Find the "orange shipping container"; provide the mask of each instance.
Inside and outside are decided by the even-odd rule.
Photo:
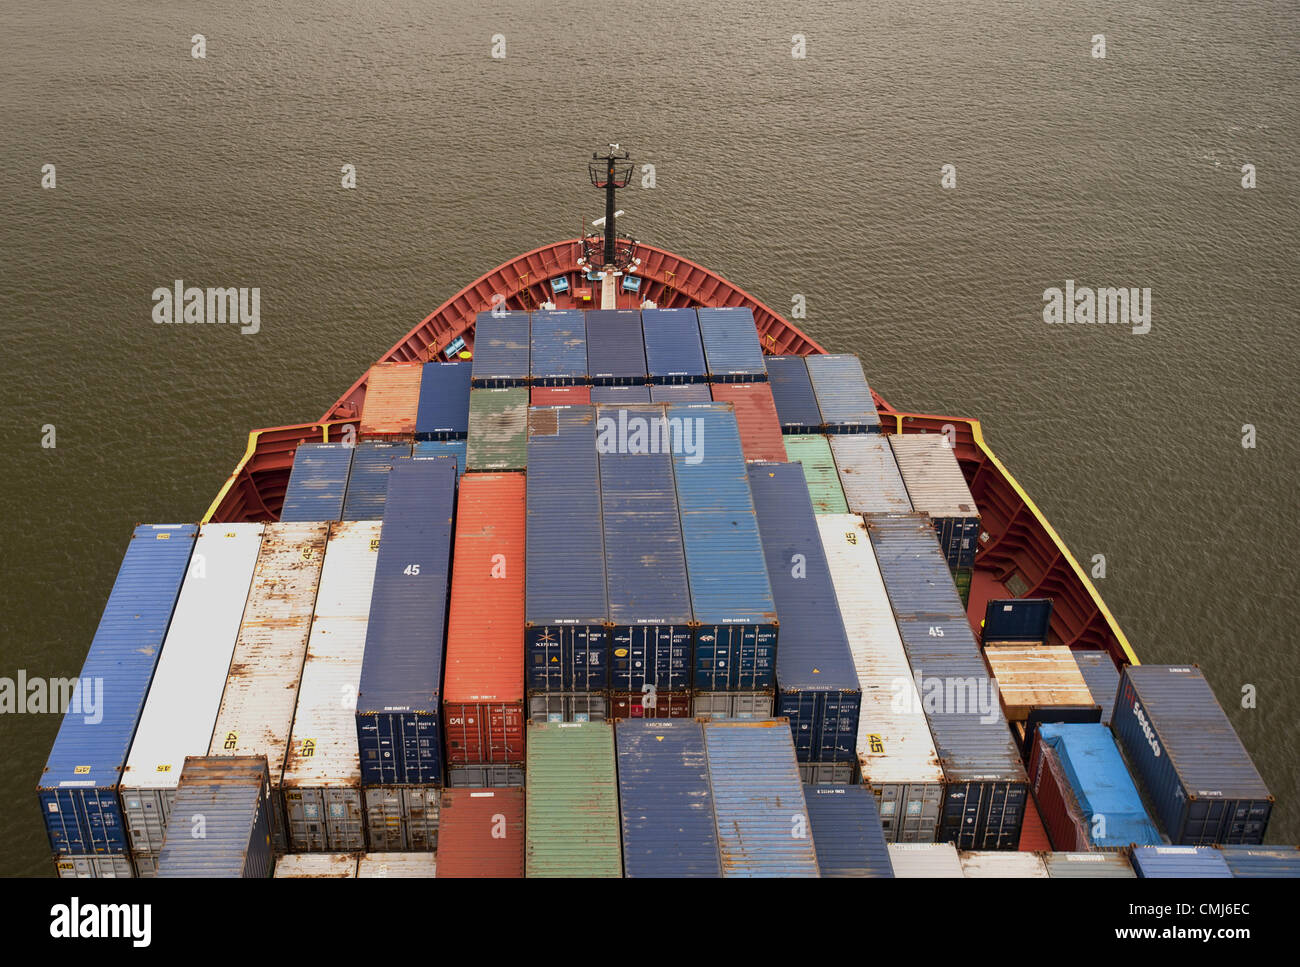
[[[413,362],[396,363],[380,363],[371,367],[368,375],[360,429],[362,436],[414,435],[423,367],[423,363]]]
[[[788,458],[782,436],[782,429],[769,383],[713,383],[711,387],[714,402],[732,402],[746,461],[764,461],[787,462]]]

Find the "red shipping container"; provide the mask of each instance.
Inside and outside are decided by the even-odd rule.
[[[590,386],[549,387],[535,386],[530,389],[530,406],[590,405]]]
[[[521,789],[492,789],[452,788],[442,792],[436,860],[436,878],[523,878],[525,869],[525,791]]]
[[[1064,852],[1093,850],[1086,823],[1063,768],[1051,747],[1043,745],[1035,734],[1029,765],[1032,794],[1053,850]]]
[[[404,436],[414,434],[423,368],[423,364],[416,362],[379,363],[371,367],[366,384],[366,390],[360,424],[361,436]]]
[[[444,729],[448,765],[522,765],[524,761],[524,733],[525,477],[523,473],[467,473],[460,482],[453,561],[443,695]]]
[[[713,383],[711,389],[714,401],[733,403],[744,454],[746,461],[764,461],[787,462],[787,456],[782,436],[781,426],[770,387],[767,383]]]
[[[657,693],[654,708],[648,709],[644,707],[645,699],[641,693],[625,692],[612,692],[610,698],[610,709],[609,716],[610,720],[649,718],[691,718],[692,699],[689,693]]]
[[[1036,807],[1032,795],[1026,802],[1025,813],[1018,845],[1018,851],[1027,851],[1032,852],[1051,851],[1051,844]]]

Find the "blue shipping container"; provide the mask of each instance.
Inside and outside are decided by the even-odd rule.
[[[412,455],[414,459],[451,458],[455,461],[458,477],[463,475],[466,469],[468,440],[459,440],[435,441],[415,441]]]
[[[159,878],[268,878],[273,871],[269,777],[265,757],[224,756],[216,757],[187,757],[178,783],[156,872]],[[194,830],[201,827],[204,835],[194,836]]]
[[[618,721],[615,730],[625,876],[632,877],[720,877],[722,873],[702,724],[688,719],[628,720]]]
[[[647,367],[651,382],[657,384],[688,384],[706,381],[707,372],[696,310],[692,308],[667,308],[663,309],[645,309],[641,311]]]
[[[880,419],[868,384],[858,357],[850,354],[815,354],[805,358],[807,367],[823,422],[823,433],[860,433],[881,431]]]
[[[70,699],[38,786],[38,796],[53,853],[81,855],[123,853],[129,849],[116,790],[199,530],[195,525],[139,525],[134,532]],[[18,693],[27,694],[20,683]]]
[[[388,485],[388,473],[397,461],[410,459],[412,449],[410,444],[375,441],[360,441],[356,446],[342,510],[342,520],[382,520]]]
[[[530,691],[557,693],[600,691],[609,688],[609,607],[602,536],[601,500],[596,440],[596,410],[590,406],[531,407],[528,415],[525,638],[526,686]]]
[[[603,386],[592,386],[590,392],[590,404],[621,404],[650,403],[651,397],[650,386],[641,385]]]
[[[355,447],[348,444],[302,443],[297,448],[279,520],[286,522],[336,521],[341,519],[353,455]]]
[[[1132,865],[1139,878],[1232,878],[1232,872],[1219,850],[1208,847],[1139,846],[1132,851]]]
[[[440,691],[446,626],[456,475],[450,460],[413,460],[395,465],[390,474],[365,642],[356,715],[363,785],[441,783]]]
[[[747,307],[699,307],[697,314],[709,377],[711,382],[759,382],[768,380],[768,376],[752,310]]]
[[[591,383],[597,385],[621,385],[644,384],[648,380],[639,309],[619,310],[591,310],[586,313],[587,365]]]
[[[846,633],[803,471],[799,464],[756,462],[748,464],[748,474],[768,573],[780,622],[780,645],[776,662],[777,714],[789,718],[797,756],[801,763],[854,763],[861,693]]]
[[[783,433],[800,434],[820,433],[823,422],[804,357],[800,356],[769,356],[765,361],[773,396]]]
[[[819,784],[805,786],[804,791],[821,877],[852,878],[893,878],[893,870],[875,798],[868,786]]]
[[[1259,846],[1228,845],[1217,847],[1235,878],[1300,878],[1300,847],[1290,846],[1265,847]]]
[[[465,360],[452,362],[430,362],[423,365],[416,419],[415,436],[416,440],[464,439],[468,432],[469,403],[473,362]]]
[[[478,312],[475,325],[472,364],[472,386],[482,388],[501,388],[526,385],[529,375],[530,339],[530,316],[526,311],[498,311]]]
[[[684,402],[712,402],[712,397],[708,383],[690,383],[666,385],[655,384],[650,387],[651,401],[657,403]]]
[[[587,380],[586,322],[581,310],[540,310],[532,314],[531,327],[531,384],[538,386],[563,386],[584,384]]]
[[[778,633],[776,609],[764,557],[733,406],[727,403],[669,404],[667,414],[674,437],[673,464],[696,632],[693,687],[705,691],[761,691],[774,689]]]

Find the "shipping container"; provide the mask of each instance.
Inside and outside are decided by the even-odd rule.
[[[702,383],[706,378],[707,372],[696,310],[692,308],[657,308],[641,310],[647,368],[651,382],[657,384],[683,384]]]
[[[1174,845],[1199,845],[1221,843],[1252,845],[1262,844],[1274,800],[1200,670],[1196,666],[1130,665],[1123,670],[1112,726],[1133,770],[1152,802],[1156,816]]]
[[[592,387],[584,385],[580,386],[551,387],[535,386],[530,388],[530,405],[535,406],[588,405],[591,401],[590,396]]]
[[[950,568],[973,568],[980,530],[978,509],[947,437],[940,434],[894,434],[888,438],[914,510],[930,517]]]
[[[1041,858],[1033,852],[1009,851],[962,851],[958,854],[964,878],[1049,878],[1049,873]]]
[[[819,435],[786,434],[783,439],[785,451],[789,462],[802,465],[807,487],[816,514],[848,514],[848,508],[827,437]]]
[[[596,721],[606,721],[609,717],[609,699],[605,692],[568,692],[530,693],[528,699],[530,721],[538,723],[548,722],[557,723]]]
[[[650,386],[650,393],[651,401],[655,403],[700,402],[709,402],[713,399],[710,385],[706,383],[691,383],[685,384],[661,385],[657,384]]]
[[[359,754],[353,702],[358,691],[382,524],[378,521],[348,521],[332,525],[326,548],[281,786],[284,799],[291,851],[360,851],[366,849]]]
[[[854,770],[861,692],[826,555],[801,468],[789,463],[750,463],[749,478],[767,567],[780,621],[781,644],[777,654],[777,713],[790,721],[798,761],[802,764],[832,765],[836,768],[808,771],[813,781],[850,782]]]
[[[499,309],[477,313],[475,326],[472,365],[472,387],[499,388],[523,386],[528,382],[530,367],[530,316],[529,312]]]
[[[346,444],[302,443],[297,448],[280,515],[281,521],[335,521],[341,518],[355,447]]]
[[[388,851],[433,851],[437,847],[441,787],[432,784],[414,785],[390,785],[367,785],[363,787],[368,841],[370,849]]]
[[[522,765],[485,765],[459,766],[449,765],[445,782],[446,787],[467,788],[521,788],[524,783],[524,769]]]
[[[597,406],[597,445],[605,566],[610,618],[610,689],[640,693],[647,685],[656,692],[680,692],[690,688],[693,651],[692,616],[670,448],[670,431],[664,405],[645,404],[633,406]]]
[[[775,661],[778,639],[777,614],[765,563],[734,410],[730,404],[670,404],[667,412],[671,428],[679,435],[674,445],[673,464],[696,633],[693,688],[703,691],[765,691],[775,687]]]
[[[862,693],[856,748],[859,775],[875,794],[886,835],[891,842],[935,842],[943,798],[943,773],[863,518],[854,514],[818,516],[817,520]],[[841,439],[871,439],[864,435]]]
[[[869,789],[860,785],[821,785],[807,786],[804,791],[821,877],[847,878],[851,877],[892,878],[893,873],[886,841],[875,799]]]
[[[355,878],[359,856],[357,853],[304,853],[281,856],[275,863],[274,878]]]
[[[804,357],[822,420],[822,432],[832,434],[881,432],[881,422],[858,356],[849,354],[819,354]]]
[[[380,441],[362,441],[356,445],[341,514],[341,520],[381,520],[387,493],[388,473],[396,462],[409,459],[412,454],[411,444]]]
[[[579,310],[538,310],[531,315],[531,338],[530,381],[533,386],[568,386],[587,383],[586,323],[583,312]]]
[[[745,719],[763,719],[772,717],[774,704],[774,692],[770,691],[694,692],[691,698],[693,717],[707,720],[728,718]]]
[[[471,390],[470,401],[469,432],[466,458],[468,471],[523,471],[526,466],[526,435],[529,394],[527,387],[477,389]]]
[[[439,841],[437,853],[437,877],[442,878],[522,878],[524,874],[525,828],[525,792],[521,789],[465,789],[445,789],[442,794]]]
[[[523,474],[472,474],[463,481],[458,498],[443,697],[447,762],[452,769],[474,766],[524,766],[524,654],[523,649],[525,553],[525,479]]]
[[[819,875],[815,846],[788,722],[781,718],[763,720],[706,722],[703,726],[711,790],[716,818],[723,877],[815,877]]]
[[[1110,726],[1114,705],[1119,686],[1120,675],[1112,657],[1107,652],[1100,650],[1076,650],[1072,652],[1076,663],[1088,686],[1093,702],[1101,707],[1101,723]]]
[[[712,383],[712,396],[715,401],[733,403],[746,461],[786,462],[786,455],[781,429],[771,391],[767,383]]]
[[[621,877],[622,871],[619,825],[619,809],[613,727],[606,722],[529,724],[527,731],[526,820],[526,875],[530,877]]]
[[[629,877],[721,877],[721,871],[717,833],[703,733],[700,722],[652,719],[620,722],[615,726],[619,798],[625,875]]]
[[[127,854],[81,855],[69,855],[61,854],[56,859],[56,871],[59,878],[77,878],[102,879],[131,878],[136,875],[155,875],[156,863],[149,865],[147,873],[134,873],[132,860]]]
[[[264,527],[261,523],[208,524],[202,525],[122,776],[121,799],[132,853],[142,858],[136,863],[141,875],[152,875],[162,845],[168,816],[186,757],[207,754],[260,548]]]
[[[752,309],[745,307],[700,307],[696,310],[710,381],[714,383],[733,382],[763,382],[768,378]]]
[[[192,525],[139,525],[134,532],[78,678],[65,684],[72,694],[59,696],[57,706],[66,710],[38,785],[38,798],[53,853],[83,856],[126,853],[129,848],[117,790],[159,655],[190,560],[198,529]],[[25,673],[18,673],[17,693],[27,695]]]
[[[265,756],[224,755],[208,757],[186,757],[157,871],[158,878],[271,878],[274,864],[271,828],[270,781]]]
[[[1234,878],[1300,878],[1300,846],[1281,846],[1271,847],[1231,845],[1218,847]]]
[[[626,720],[694,718],[692,695],[688,692],[653,692],[648,690],[644,692],[611,692],[609,699],[609,719],[613,721]]]
[[[914,510],[887,437],[875,434],[831,435],[829,443],[836,470],[848,511],[853,514],[910,513]]]
[[[426,853],[376,852],[362,855],[358,861],[357,878],[435,878],[437,871],[437,865],[434,855]]]
[[[650,386],[643,384],[637,385],[609,386],[594,386],[590,388],[590,403],[595,404],[649,404],[651,400]]]
[[[1000,698],[1005,716],[1011,721],[1073,721],[1077,719],[1057,716],[1095,708],[1094,722],[1100,718],[1100,708],[1094,706],[1091,694],[1069,648],[1063,645],[1024,646],[993,644],[985,648],[984,655],[990,669],[997,680]]]
[[[414,362],[388,362],[374,364],[368,373],[360,423],[360,432],[363,437],[409,437],[415,433],[424,363]]]
[[[418,440],[462,439],[468,434],[469,400],[473,364],[469,359],[450,362],[428,362],[423,365],[414,436]]]
[[[356,717],[363,786],[409,783],[426,786],[442,782],[441,687],[456,484],[454,471],[445,460],[416,460],[398,465],[391,471],[365,642]]]
[[[1232,878],[1232,873],[1221,851],[1207,846],[1139,846],[1133,850],[1131,855],[1133,868],[1139,878],[1166,878],[1189,879],[1212,878]]]
[[[416,441],[413,447],[412,457],[417,460],[428,459],[450,459],[455,463],[458,477],[462,476],[466,471],[468,440],[451,440],[449,441]]]
[[[913,843],[890,843],[888,849],[895,878],[963,878],[964,874],[957,851],[950,843],[919,844]]]
[[[609,614],[603,546],[599,473],[596,443],[596,412],[594,407],[533,408],[529,411],[526,550],[525,683],[531,692],[594,692],[608,688]]]
[[[586,314],[587,367],[592,385],[622,385],[645,384],[648,380],[640,311],[633,309],[590,310]]]
[[[792,355],[767,356],[765,361],[774,402],[783,433],[806,434],[819,433],[823,422],[813,389],[804,357]]]
[[[1043,852],[1042,859],[1050,878],[1135,878],[1135,874],[1126,852],[1056,852]]]
[[[981,622],[981,633],[982,645],[986,648],[996,645],[1031,646],[1049,644],[1053,598],[996,598],[986,601],[984,618]]]

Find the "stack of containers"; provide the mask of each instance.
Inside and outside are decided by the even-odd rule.
[[[188,757],[185,761],[157,870],[158,878],[269,878],[272,874],[274,862],[271,840],[270,786],[267,762],[264,756],[221,756],[213,757]]]
[[[615,727],[624,870],[627,877],[721,877],[721,865],[703,730],[697,721],[621,721]]]
[[[817,354],[804,357],[822,420],[822,432],[830,434],[881,432],[881,422],[858,356],[849,354]]]
[[[1042,858],[1050,878],[1134,878],[1135,874],[1126,852],[1110,852],[1106,853],[1086,852],[1066,852],[1057,851],[1043,853]]]
[[[837,785],[821,784],[806,786],[804,790],[821,876],[837,878],[893,878],[887,844],[875,800],[869,789],[859,785]]]
[[[829,442],[837,475],[850,514],[911,513],[914,509],[888,439],[884,435],[872,434],[831,435]]]
[[[1018,748],[1013,743],[996,694],[996,684],[989,675],[927,516],[917,515],[872,515],[865,519],[912,671],[926,706],[927,718],[945,776],[946,794],[938,838],[966,849],[1016,849],[1025,812],[1027,778]]]
[[[1228,844],[1262,844],[1274,800],[1204,677],[1197,666],[1129,665],[1123,669],[1112,725],[1129,762],[1153,804],[1155,814],[1172,842],[1177,845]]]
[[[192,525],[140,525],[135,529],[36,790],[59,876],[77,877],[87,868],[93,876],[120,877],[133,875],[118,789],[159,654],[188,567],[198,528]]]
[[[711,794],[715,813],[722,872],[723,877],[817,877],[819,873],[815,846],[788,723],[779,718],[756,721],[714,721],[703,724]]]
[[[136,873],[140,876],[154,876],[172,804],[186,757],[207,754],[265,527],[260,522],[202,525],[149,691],[121,780],[121,799]]]
[[[828,439],[824,435],[786,434],[783,439],[785,452],[789,462],[801,465],[815,512],[819,514],[843,514],[849,512]]]
[[[432,441],[416,441],[413,446],[412,453],[412,458],[417,460],[426,459],[450,459],[455,463],[458,477],[463,476],[466,470],[468,443],[464,438],[460,440]]]
[[[733,403],[746,461],[786,462],[786,453],[782,439],[782,430],[768,383],[724,383],[712,384],[712,396],[715,401]]]
[[[441,685],[456,482],[455,470],[447,460],[414,460],[394,467],[391,474],[373,586],[356,711],[356,723],[370,847],[386,850],[432,850],[436,845],[438,795],[442,780]]]
[[[295,852],[320,851],[361,851],[367,848],[354,708],[360,678],[382,522],[369,520],[331,524],[308,643],[289,747],[281,782],[284,797],[290,849]]]
[[[287,855],[276,860],[274,878],[356,878],[358,855],[354,853],[304,853]]]
[[[686,384],[660,385],[656,384],[650,387],[650,394],[651,402],[660,403],[693,402],[710,402],[713,398],[709,383],[690,383]]]
[[[1082,650],[1073,650],[1073,657],[1086,682],[1093,701],[1101,707],[1100,723],[1110,726],[1116,696],[1119,688],[1120,673],[1109,653],[1099,650],[1086,651]]]
[[[782,432],[790,434],[819,434],[823,422],[804,357],[800,356],[768,356],[765,361],[774,402]]]
[[[591,310],[586,313],[587,369],[592,385],[641,385],[648,382],[645,351],[643,341],[640,311],[633,309]]]
[[[357,878],[405,878],[428,879],[436,877],[437,867],[435,855],[430,853],[375,852],[363,854],[358,860]]]
[[[1138,878],[1175,878],[1180,879],[1231,878],[1232,874],[1222,851],[1206,846],[1139,846],[1132,851],[1132,864]]]
[[[526,809],[526,877],[620,877],[622,873],[618,800],[613,729],[609,722],[529,723],[527,730]]]
[[[777,655],[777,714],[789,719],[802,777],[807,781],[849,783],[854,773],[861,692],[828,563],[801,470],[789,463],[750,463],[748,473],[768,574],[780,620],[781,646]]]
[[[575,386],[587,383],[587,355],[584,314],[579,310],[543,310],[532,313],[531,328],[530,382],[533,387],[564,387]]]
[[[708,376],[696,310],[692,308],[655,308],[641,310],[644,344],[649,382],[659,386],[703,383]],[[706,389],[705,401],[709,399]]]
[[[1009,851],[959,851],[959,860],[965,878],[1049,878],[1049,873],[1041,858],[1033,852]]]
[[[501,388],[526,386],[530,370],[530,316],[528,312],[499,310],[478,312],[475,323],[471,383],[474,388]]]
[[[280,784],[287,751],[329,528],[326,522],[267,523],[221,703],[208,750],[208,756],[265,756],[270,778],[270,816],[272,844],[277,855],[289,850]]]
[[[415,429],[415,440],[444,440],[463,439],[468,433],[469,400],[473,363],[467,360],[449,362],[430,362],[423,365]]]
[[[752,311],[749,307],[701,307],[696,310],[709,379],[711,383],[739,382],[743,383],[764,382],[768,377]]]
[[[611,632],[610,678],[611,700],[619,709],[637,703],[648,717],[657,717],[657,697],[690,692],[693,651],[692,614],[672,463],[670,430],[664,405],[645,404],[625,407],[601,406],[596,409],[601,516]]]
[[[356,445],[340,520],[381,520],[387,492],[388,473],[396,462],[410,458],[412,451],[411,444],[379,441],[362,441]]]
[[[963,878],[964,875],[957,851],[951,843],[918,844],[914,843],[890,843],[888,849],[895,878]]]
[[[777,616],[734,413],[730,404],[670,404],[667,413],[671,430],[680,434],[681,447],[674,447],[673,467],[696,633],[693,679],[695,716],[766,716],[771,714],[778,632]]]
[[[1218,847],[1234,878],[1300,878],[1300,846],[1254,847],[1237,845]]]
[[[368,373],[359,431],[362,437],[401,438],[410,439],[415,432],[424,364],[416,362],[391,362],[374,364]]]
[[[297,448],[280,515],[280,521],[333,521],[341,519],[354,451],[351,445],[302,443]]]
[[[602,532],[600,483],[596,442],[596,410],[592,407],[533,408],[529,412],[526,539],[525,672],[530,717],[535,721],[582,721],[606,717],[609,680],[609,613]]]
[[[624,404],[647,403],[651,402],[650,386],[642,384],[633,386],[595,386],[590,388],[590,400],[592,404]]]
[[[447,640],[447,655],[443,695],[448,771],[448,786],[522,786],[524,761],[524,680],[525,479],[523,474],[483,474],[472,474],[462,482],[458,502]]]
[[[890,435],[889,441],[914,509],[929,516],[964,603],[968,602],[980,526],[978,509],[947,437],[939,434]]]
[[[534,386],[530,388],[530,406],[588,405],[591,401],[590,395],[592,387],[583,385],[558,387]]]
[[[859,777],[876,796],[883,827],[890,842],[935,842],[943,800],[943,774],[864,521],[859,515],[820,515],[817,520],[862,693],[856,748]],[[863,435],[843,439],[874,439]]]
[[[468,471],[523,471],[526,465],[526,432],[529,403],[529,390],[525,385],[505,388],[475,388],[471,390],[466,460]]]
[[[484,789],[458,788],[443,790],[441,802],[439,840],[437,852],[437,877],[442,878],[522,878],[524,874],[525,832],[525,793],[523,789],[511,788]]]

